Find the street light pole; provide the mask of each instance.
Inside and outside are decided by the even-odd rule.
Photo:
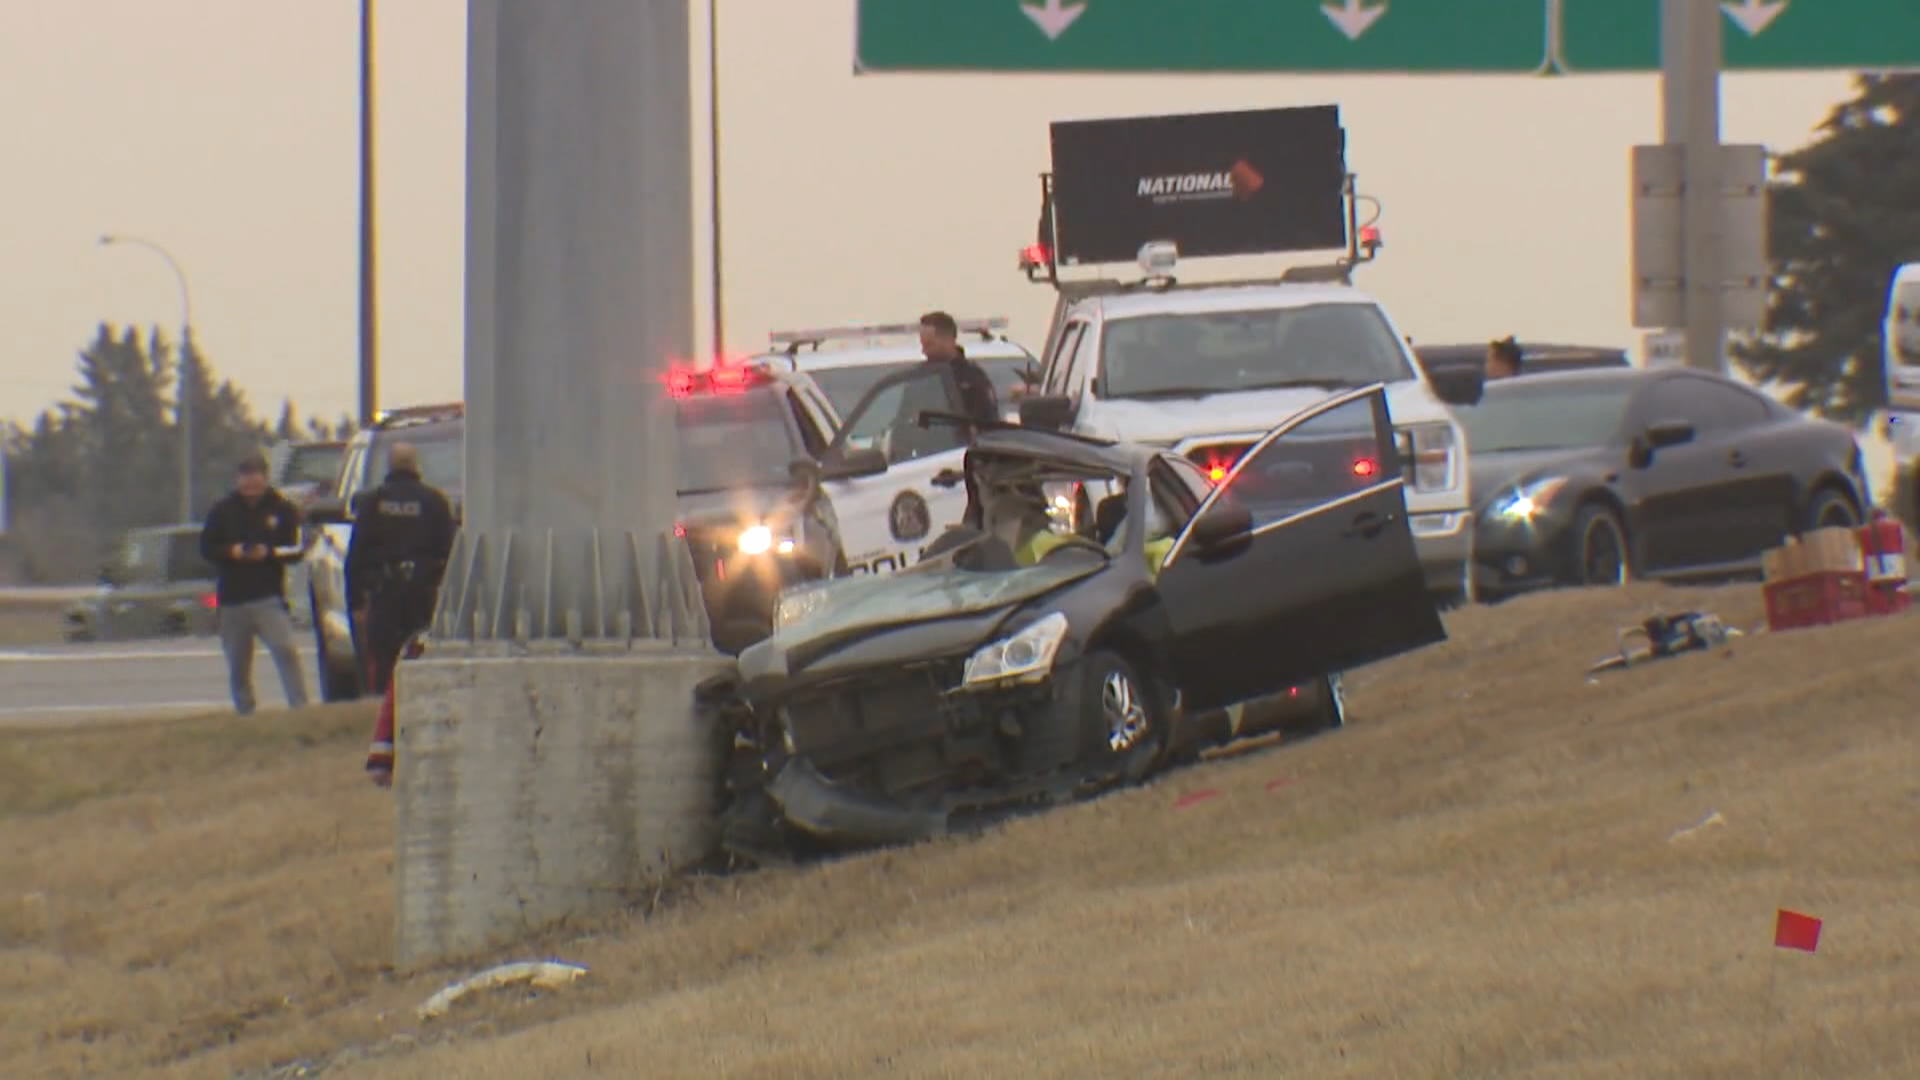
[[[372,424],[376,408],[376,316],[374,207],[373,0],[360,0],[359,105],[359,356],[358,401],[359,421],[363,426]]]
[[[139,237],[122,234],[104,234],[98,240],[100,246],[126,245],[144,248],[163,259],[175,277],[180,299],[182,334],[177,365],[177,424],[180,435],[180,463],[181,482],[179,523],[193,522],[193,440],[192,436],[193,410],[188,359],[193,347],[190,293],[186,275],[178,260],[162,245]]]
[[[709,62],[709,143],[710,165],[711,277],[712,363],[719,364],[724,354],[723,288],[722,259],[719,38],[718,0],[708,0]]]

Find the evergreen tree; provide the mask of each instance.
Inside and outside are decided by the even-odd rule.
[[[1920,75],[1864,75],[1856,81],[1856,96],[1833,109],[1812,143],[1778,159],[1770,201],[1770,243],[1774,280],[1762,333],[1752,342],[1734,346],[1740,365],[1754,378],[1786,384],[1789,404],[1855,423],[1884,402],[1882,320],[1891,274],[1900,263],[1920,260],[1920,86]]]

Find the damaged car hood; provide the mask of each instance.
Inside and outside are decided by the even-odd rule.
[[[1011,571],[972,571],[949,566],[881,575],[862,575],[790,591],[781,597],[790,614],[775,634],[740,654],[740,674],[749,684],[783,680],[835,646],[884,630],[915,626],[913,654],[928,655],[964,648],[991,634],[1007,610],[1097,572],[1106,562],[1096,559],[1061,559]]]

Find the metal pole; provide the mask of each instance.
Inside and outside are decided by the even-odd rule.
[[[1726,372],[1722,258],[1720,110],[1719,77],[1722,64],[1722,13],[1716,0],[1662,0],[1661,30],[1663,142],[1683,147],[1682,230],[1685,366],[1722,375]]]
[[[359,242],[359,356],[358,401],[359,420],[362,425],[372,424],[376,408],[376,339],[374,133],[373,46],[373,0],[360,0],[359,93],[360,97]]]
[[[162,245],[143,238],[122,234],[104,234],[97,242],[104,247],[122,244],[140,247],[156,254],[168,265],[175,278],[180,299],[181,317],[181,339],[177,361],[177,423],[180,434],[180,459],[181,481],[179,522],[184,524],[193,521],[193,445],[192,434],[193,406],[189,375],[189,358],[192,353],[192,325],[190,293],[186,275],[179,261]]]
[[[719,39],[718,0],[708,0],[709,66],[709,118],[711,261],[711,333],[713,357],[716,364],[724,355],[722,247]]]

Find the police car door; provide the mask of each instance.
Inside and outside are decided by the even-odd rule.
[[[846,449],[878,449],[885,455],[889,469],[876,475],[828,481],[825,486],[838,514],[849,571],[855,573],[892,571],[918,560],[922,552],[946,527],[959,523],[967,502],[960,472],[967,444],[965,431],[953,424],[931,423],[922,428],[915,421],[922,411],[961,413],[961,398],[946,365],[922,364],[882,379],[849,409],[829,456]]]

